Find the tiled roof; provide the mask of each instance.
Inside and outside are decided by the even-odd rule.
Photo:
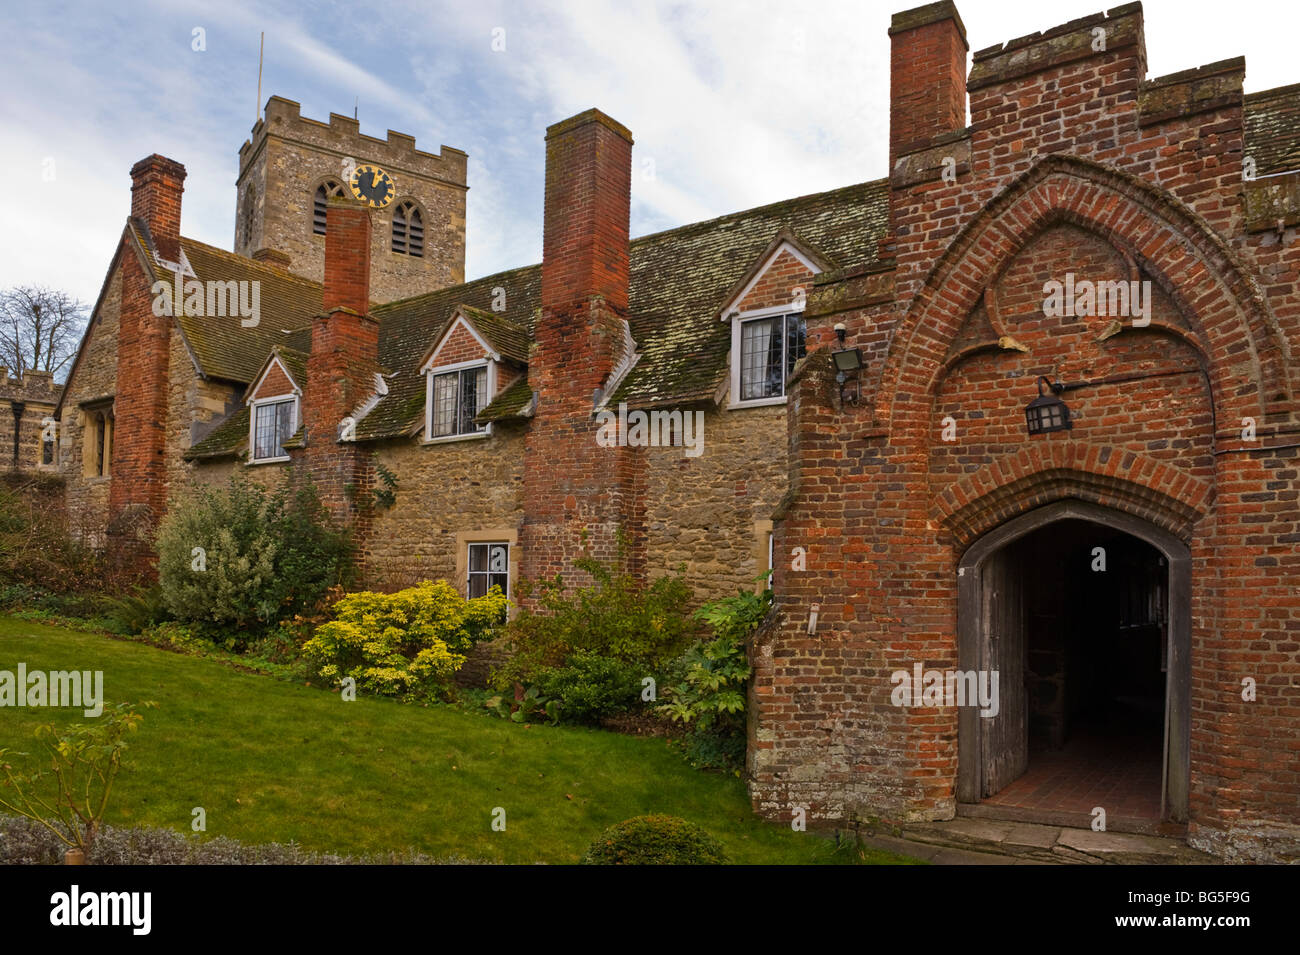
[[[500,354],[522,364],[527,364],[530,339],[529,330],[524,326],[511,321],[496,313],[463,305],[459,308],[465,316],[496,351]]]
[[[1244,99],[1243,117],[1245,132],[1245,155],[1256,161],[1256,173],[1261,176],[1300,169],[1300,84],[1246,95]]]
[[[836,267],[873,262],[878,241],[887,229],[888,181],[880,180],[784,201],[635,239],[630,244],[629,322],[641,357],[611,399],[639,406],[711,400],[726,376],[731,328],[717,317],[724,298],[783,228],[787,229]],[[517,362],[526,363],[534,313],[540,304],[540,265],[533,265],[371,308],[380,330],[380,363],[394,373],[386,377],[389,393],[357,424],[358,441],[413,435],[424,423],[425,384],[418,364],[459,307],[499,353]],[[296,278],[293,286],[278,285],[273,301],[263,285],[263,320],[259,329],[225,328],[195,332],[204,342],[238,354],[225,358],[225,377],[256,374],[273,344],[305,352],[310,348],[309,320],[320,310],[320,287]],[[206,271],[224,278],[235,266],[271,272],[256,263],[185,239],[185,249],[201,279]],[[481,421],[501,421],[521,415],[530,404],[531,394],[526,377],[509,388],[484,410]],[[190,458],[220,453],[215,447],[225,440],[228,454],[241,449],[248,433],[246,413],[241,433],[233,418],[191,449]],[[199,361],[216,362],[206,351]]]
[[[630,243],[629,312],[640,359],[611,399],[638,405],[706,400],[713,397],[726,374],[731,329],[716,316],[724,297],[783,227],[787,228],[837,266],[871,263],[887,226],[887,181],[880,180],[789,200],[636,239]],[[540,266],[533,265],[409,299],[378,306],[371,313],[380,321],[381,361],[398,372],[389,382],[390,393],[358,426],[359,440],[412,434],[423,423],[424,384],[416,365],[459,305],[473,310],[471,319],[502,353],[526,361],[526,340],[505,344],[503,328],[520,335],[532,326],[533,314],[540,304]],[[532,395],[520,381],[495,400],[479,418],[500,421],[520,414]],[[505,312],[490,310],[496,289],[505,292]]]
[[[235,455],[245,450],[248,444],[250,427],[250,409],[248,405],[241,405],[237,410],[215,427],[212,431],[183,454],[184,459],[189,460],[220,458]]]
[[[523,416],[532,399],[532,388],[525,376],[513,384],[487,405],[477,417],[478,421],[482,423],[507,420]]]
[[[257,373],[272,346],[287,343],[286,330],[310,329],[311,319],[322,310],[322,289],[319,284],[191,239],[181,238],[181,245],[199,281],[258,281],[260,285],[260,314],[257,326],[243,328],[239,317],[178,316],[179,324],[204,375],[248,384]],[[160,270],[159,279],[171,274]]]

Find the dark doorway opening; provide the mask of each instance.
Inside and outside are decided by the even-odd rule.
[[[959,653],[962,669],[997,670],[1001,702],[997,715],[987,719],[968,709],[960,713],[958,799],[991,810],[1020,810],[1045,822],[1048,815],[1085,825],[1098,805],[1106,811],[1108,829],[1186,819],[1190,611],[1189,560],[1184,544],[1140,520],[1081,502],[1060,502],[1021,516],[977,541],[962,558],[959,576]]]
[[[1109,815],[1154,820],[1160,819],[1167,657],[1165,606],[1168,589],[1168,563],[1152,545],[1121,531],[1085,520],[1062,520],[1032,532],[1007,545],[1004,556],[1008,571],[1022,580],[1023,670],[1027,764],[1024,774],[984,797],[988,804],[1085,814],[1101,805]]]

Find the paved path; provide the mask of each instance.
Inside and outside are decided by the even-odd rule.
[[[967,818],[958,818],[946,822],[916,823],[890,834],[863,834],[864,844],[942,865],[1127,864],[1216,864],[1222,860],[1190,848],[1182,840],[1146,835],[1104,832],[1039,824]]]

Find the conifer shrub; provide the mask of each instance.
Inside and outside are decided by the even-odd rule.
[[[684,819],[665,815],[646,815],[632,818],[608,828],[591,844],[581,861],[587,865],[725,865],[728,860],[721,844],[704,829]]]

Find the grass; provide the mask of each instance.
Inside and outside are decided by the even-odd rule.
[[[579,728],[517,725],[450,706],[417,707],[362,696],[350,703],[327,690],[241,671],[219,660],[191,657],[100,635],[0,616],[0,669],[102,670],[108,702],[156,700],[133,740],[106,822],[115,826],[148,825],[189,832],[193,807],[206,810],[207,836],[224,835],[249,843],[294,841],[311,850],[357,854],[402,849],[510,863],[574,863],[603,828],[635,815],[664,812],[691,820],[717,836],[734,862],[787,864],[859,861],[820,834],[794,832],[753,815],[741,780],[692,770],[663,741]],[[5,709],[0,724],[0,747],[28,751],[37,724],[82,719],[80,710],[18,709]],[[912,861],[868,850],[861,861],[886,864]],[[493,812],[505,810],[506,831],[492,830]]]

